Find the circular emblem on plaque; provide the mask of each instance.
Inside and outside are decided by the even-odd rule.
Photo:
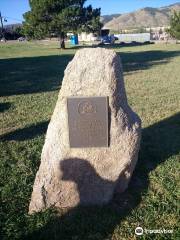
[[[78,108],[78,112],[81,114],[91,114],[96,113],[96,106],[94,105],[93,104],[91,101],[83,101],[79,103]]]

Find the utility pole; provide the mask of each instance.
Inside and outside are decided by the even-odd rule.
[[[4,29],[3,22],[2,16],[0,11],[0,15],[1,27],[1,31],[3,39],[4,37],[4,32],[3,27]]]

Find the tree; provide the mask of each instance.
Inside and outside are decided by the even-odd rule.
[[[174,11],[174,13],[171,18],[170,23],[170,29],[167,30],[168,33],[174,38],[178,40],[180,40],[180,11],[178,12]]]
[[[41,39],[45,37],[49,37],[54,34],[60,38],[60,43],[61,49],[65,47],[64,41],[65,35],[68,31],[75,33],[82,31],[99,31],[102,26],[100,22],[100,8],[93,9],[91,5],[84,7],[86,0],[29,0],[31,10],[25,13],[24,16],[25,21],[23,24],[23,31],[26,36],[31,39]]]

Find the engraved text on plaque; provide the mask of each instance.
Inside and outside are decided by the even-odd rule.
[[[69,137],[70,147],[74,148],[93,147],[108,147],[108,97],[68,97],[67,100],[68,117],[69,131]]]

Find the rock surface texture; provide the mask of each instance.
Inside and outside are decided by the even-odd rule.
[[[128,105],[124,86],[123,73],[120,57],[114,51],[101,48],[90,49],[87,48],[77,51],[74,58],[68,65],[65,71],[65,74],[54,112],[48,127],[44,146],[42,151],[40,167],[36,175],[33,191],[29,208],[29,213],[38,212],[51,206],[59,208],[71,208],[80,205],[100,205],[108,203],[112,198],[115,192],[123,192],[127,187],[137,161],[141,135],[141,122],[136,113],[134,113]],[[67,98],[72,96],[108,96],[109,100],[109,147],[97,148],[69,148],[69,140],[67,106]]]

